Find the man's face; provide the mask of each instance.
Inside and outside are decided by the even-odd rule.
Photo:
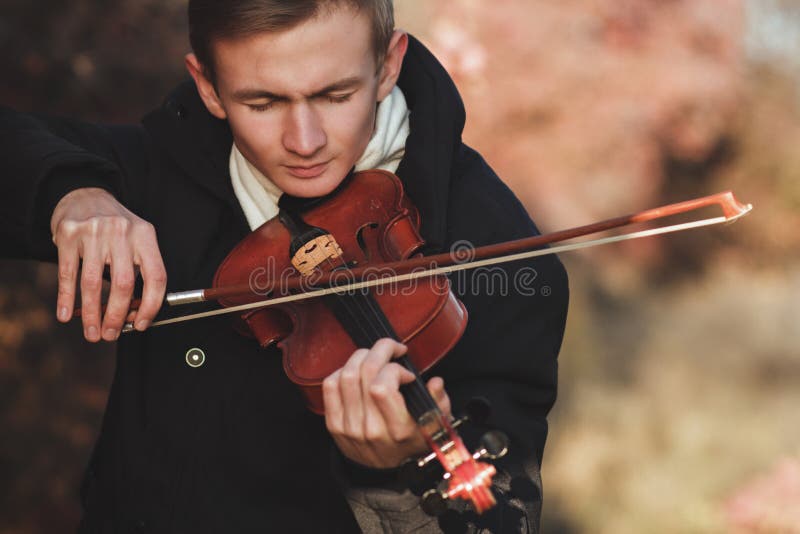
[[[217,78],[217,110],[209,108],[218,117],[228,119],[237,147],[250,162],[286,193],[302,197],[321,196],[331,191],[339,184],[362,154],[373,132],[377,102],[386,97],[395,82],[377,69],[374,51],[371,46],[371,29],[368,17],[349,8],[341,7],[326,12],[291,29],[276,33],[264,33],[251,37],[216,42],[214,47]]]

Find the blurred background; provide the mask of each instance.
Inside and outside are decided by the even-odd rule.
[[[800,4],[793,0],[436,0],[396,0],[399,25],[420,37],[446,65],[461,90],[468,112],[465,140],[480,151],[519,196],[544,232],[730,188],[756,210],[737,224],[563,255],[571,277],[572,302],[560,367],[560,395],[553,413],[543,469],[545,492],[544,532],[800,532],[800,149]],[[77,487],[100,422],[114,365],[111,346],[85,344],[77,325],[63,326],[55,322],[56,271],[53,266],[4,260],[0,272],[0,534],[71,532],[78,519]],[[17,108],[111,122],[135,121],[160,102],[170,88],[184,78],[182,56],[188,49],[184,0],[74,0],[70,2],[3,0],[0,6],[0,103]]]

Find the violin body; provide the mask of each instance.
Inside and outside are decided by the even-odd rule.
[[[239,284],[247,279],[254,291],[252,295],[221,299],[223,307],[241,304],[281,293],[280,281],[304,274],[312,285],[314,274],[335,269],[343,282],[347,280],[347,268],[368,266],[409,259],[425,244],[419,233],[420,214],[405,195],[399,179],[388,171],[372,170],[353,174],[335,192],[294,213],[308,226],[325,229],[335,240],[335,244],[320,239],[302,245],[295,255],[291,249],[296,237],[283,216],[273,218],[254,231],[233,250],[217,270],[214,287]],[[325,378],[343,366],[353,353],[359,347],[334,313],[327,298],[300,301],[246,312],[237,317],[239,331],[252,336],[264,347],[276,343],[282,352],[284,369],[288,377],[302,389],[311,410],[319,414],[324,413],[321,385]],[[411,363],[422,373],[450,351],[462,334],[467,322],[467,310],[452,292],[446,276],[439,275],[377,287],[370,291],[371,298],[394,329],[397,339],[408,346]],[[296,265],[299,254],[316,264],[302,274]],[[379,329],[367,333],[369,346],[380,337],[393,337]],[[359,314],[373,312],[371,303],[368,308],[355,311],[355,321],[359,321]],[[376,267],[372,277],[392,275]]]

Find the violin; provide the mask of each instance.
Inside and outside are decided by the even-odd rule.
[[[490,488],[495,467],[478,459],[492,454],[486,446],[476,454],[469,452],[448,417],[439,408],[419,376],[449,352],[467,327],[467,310],[453,294],[446,276],[442,274],[387,286],[335,293],[317,299],[289,302],[267,308],[257,308],[237,314],[237,331],[255,338],[262,348],[276,343],[283,355],[283,368],[290,380],[300,387],[312,412],[323,414],[322,381],[345,364],[357,348],[370,347],[385,336],[406,344],[409,353],[394,360],[415,375],[415,380],[400,387],[407,407],[430,449],[444,469],[448,482],[448,491],[429,493],[423,499],[426,508],[441,507],[441,502],[458,498],[469,501],[479,514],[496,504]],[[313,285],[315,276],[337,274],[346,276],[353,267],[363,269],[396,261],[404,261],[418,254],[425,242],[419,232],[420,215],[404,192],[400,180],[389,172],[375,170],[352,174],[332,193],[320,199],[299,199],[283,195],[279,215],[252,232],[230,252],[215,274],[214,287],[231,287],[247,279],[251,292],[217,299],[222,306],[229,307],[251,302],[254,293],[282,293],[281,288],[258,286],[260,276],[266,281],[294,278]]]
[[[484,436],[480,450],[471,454],[455,430],[465,419],[452,421],[441,412],[419,376],[451,351],[467,325],[467,310],[450,289],[447,273],[604,244],[734,221],[753,209],[726,192],[557,232],[473,249],[427,256],[419,254],[425,243],[419,232],[420,214],[404,192],[400,180],[389,172],[374,170],[352,174],[332,193],[319,199],[299,199],[283,195],[279,215],[252,232],[232,250],[217,270],[212,288],[168,294],[167,301],[172,306],[215,299],[223,308],[154,322],[151,327],[223,313],[235,313],[234,328],[265,347],[275,344],[282,351],[284,372],[302,391],[312,412],[324,414],[321,386],[324,379],[343,366],[358,347],[370,347],[380,338],[389,337],[408,345],[409,352],[395,361],[416,375],[414,381],[400,387],[408,409],[432,453],[408,464],[421,468],[436,458],[443,468],[446,490],[433,489],[423,494],[423,508],[430,513],[441,513],[449,500],[465,499],[481,514],[496,504],[490,486],[496,471],[492,464],[479,460],[500,458],[507,450],[507,438],[497,431]],[[723,215],[591,240],[573,241],[583,236],[710,207],[721,207]]]

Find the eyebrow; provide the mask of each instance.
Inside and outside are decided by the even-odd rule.
[[[275,93],[261,89],[255,89],[245,88],[234,92],[232,96],[235,100],[243,101],[259,99],[284,100],[289,100],[288,96]],[[351,76],[337,81],[328,85],[321,89],[316,91],[308,96],[311,98],[324,95],[332,92],[354,88],[362,83],[362,78],[358,76]]]

